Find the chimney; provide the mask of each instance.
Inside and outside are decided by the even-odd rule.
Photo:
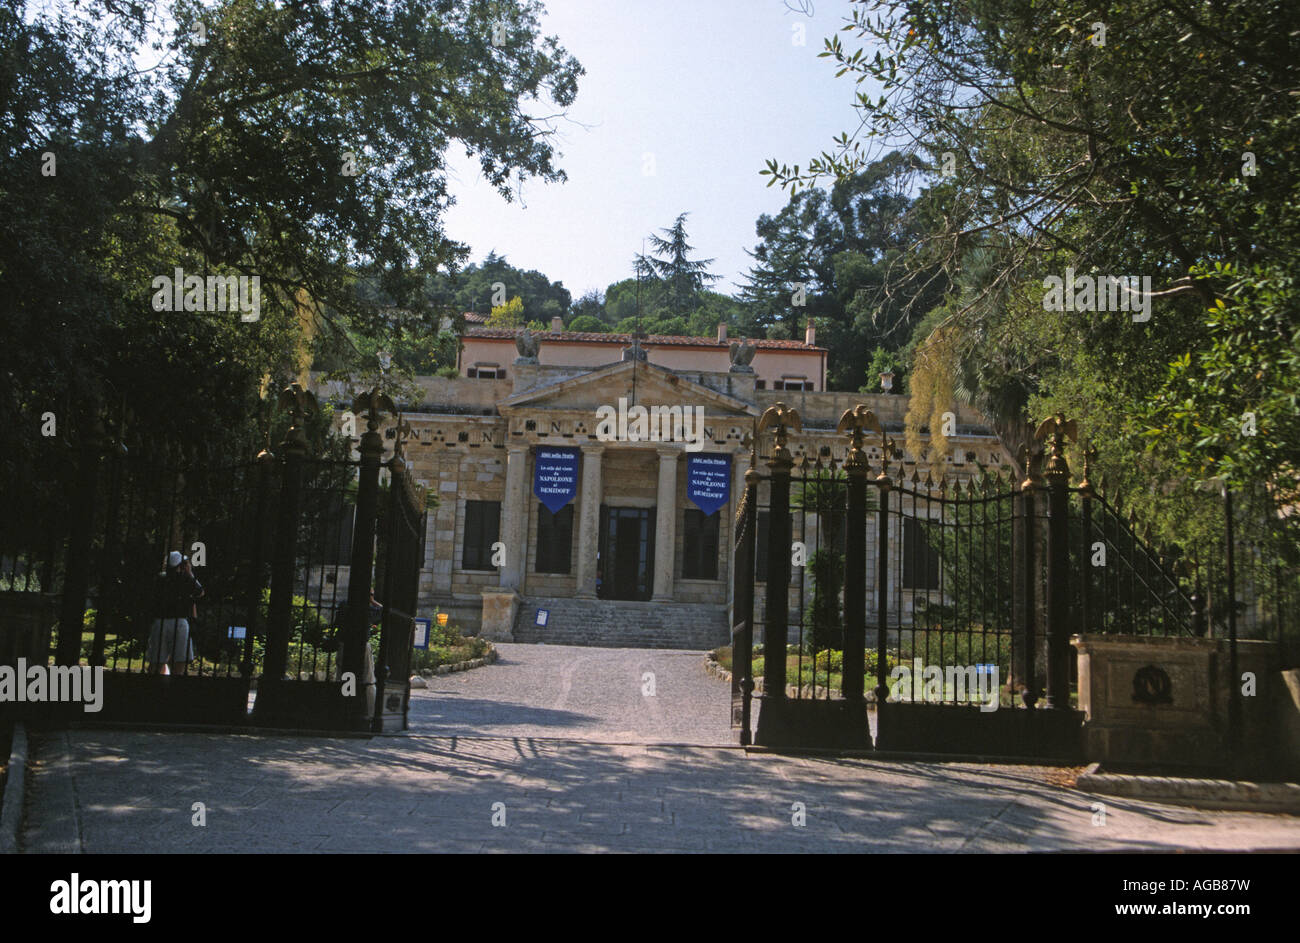
[[[811,317],[807,319],[805,335],[805,343],[810,346],[815,346],[816,340],[816,328],[813,320]]]
[[[551,321],[551,332],[561,332],[564,328],[563,320],[561,316],[554,316]]]
[[[719,322],[717,328],[717,339],[719,343],[725,343],[727,340],[727,326],[726,322]]]

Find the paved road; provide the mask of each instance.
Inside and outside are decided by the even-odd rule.
[[[412,699],[412,733],[366,740],[143,732],[87,729],[35,737],[23,846],[26,851],[146,852],[460,852],[483,851],[966,852],[1074,850],[1300,849],[1300,816],[1206,812],[1084,793],[1056,784],[1061,772],[1043,768],[785,757],[716,745],[727,743],[727,685],[704,674],[700,653],[502,645],[499,664],[439,678]],[[205,803],[206,826],[192,825],[194,802]],[[1105,826],[1094,825],[1093,802],[1106,804]],[[644,693],[646,671],[654,674],[655,696]]]
[[[1300,817],[1242,813],[1212,813],[1109,797],[1105,827],[1093,825],[1092,796],[1049,784],[1047,771],[1037,768],[783,757],[728,748],[616,745],[548,740],[397,737],[354,740],[83,730],[36,739],[25,851],[146,852],[468,852],[472,851],[977,852],[1300,848]],[[192,825],[194,802],[206,804],[206,827]],[[798,802],[804,807],[805,825],[795,825]]]
[[[703,653],[656,650],[614,649],[499,643],[497,664],[429,679],[430,689],[412,691],[409,721],[413,732],[446,736],[503,736],[527,738],[552,738],[619,743],[682,743],[717,745],[730,744],[728,684],[705,674]]]

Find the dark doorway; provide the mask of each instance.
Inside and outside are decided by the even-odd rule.
[[[626,600],[649,600],[653,589],[653,562],[654,546],[651,525],[655,513],[654,509],[612,507],[602,506],[601,515],[599,575],[599,598]]]

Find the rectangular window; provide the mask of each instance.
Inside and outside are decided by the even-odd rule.
[[[903,588],[917,590],[935,590],[939,589],[940,557],[937,549],[931,545],[929,538],[937,539],[939,524],[908,517],[903,517]]]
[[[766,389],[766,380],[758,379],[755,384],[756,389],[761,390]]]
[[[718,580],[719,532],[720,512],[705,516],[699,508],[687,508],[685,512],[683,542],[683,558],[681,578],[686,579]]]
[[[567,574],[571,572],[571,557],[574,505],[570,503],[553,515],[545,505],[538,503],[538,516],[535,572],[542,573]]]
[[[491,563],[492,553],[492,545],[499,540],[500,502],[490,501],[466,501],[463,541],[462,570],[492,570],[496,568]]]
[[[792,391],[813,391],[813,384],[804,377],[798,377],[790,376],[774,382],[773,389]]]
[[[505,379],[505,370],[494,364],[475,364],[468,368],[466,374],[468,378],[489,379]]]

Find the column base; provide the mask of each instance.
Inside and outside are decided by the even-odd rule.
[[[482,621],[479,636],[490,641],[510,642],[514,640],[514,623],[522,598],[512,590],[484,590],[482,594]]]

